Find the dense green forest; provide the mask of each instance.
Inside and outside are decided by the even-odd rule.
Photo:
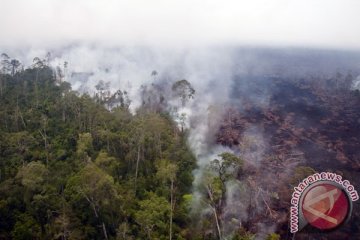
[[[225,236],[223,215],[227,191],[226,183],[243,175],[243,160],[232,153],[224,152],[210,162],[203,173],[201,183],[196,185],[196,193],[205,196],[194,206],[194,185],[193,171],[197,168],[196,159],[188,144],[189,131],[185,126],[186,115],[166,106],[170,96],[181,108],[196,96],[195,90],[187,80],[176,80],[166,89],[172,93],[167,95],[161,87],[151,82],[138,89],[142,104],[134,112],[130,111],[131,100],[126,91],[110,92],[107,82],[100,80],[91,96],[73,91],[70,84],[64,80],[67,64],[54,69],[50,67],[47,59],[34,58],[34,65],[24,69],[19,61],[2,54],[0,88],[0,239],[187,239],[221,239],[248,240],[254,239],[256,235],[240,225],[235,233]],[[272,233],[266,239],[279,240],[279,235]],[[153,71],[149,77],[155,77],[157,72]]]
[[[100,82],[95,96],[83,95],[71,90],[70,84],[57,77],[54,71],[46,65],[46,61],[35,59],[35,65],[25,70],[20,68],[20,64],[11,60],[0,76],[0,225],[0,239],[172,239],[182,239],[186,237],[190,221],[188,212],[191,199],[192,171],[195,167],[195,159],[188,147],[186,141],[187,132],[179,128],[166,112],[149,108],[145,102],[134,115],[129,112],[130,101],[125,92],[119,91],[106,98]]]

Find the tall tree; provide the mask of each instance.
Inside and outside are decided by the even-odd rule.
[[[172,85],[172,90],[175,97],[179,98],[180,101],[182,106],[186,106],[185,105],[188,101],[190,99],[194,98],[195,90],[192,86],[187,80],[183,79],[176,82]]]
[[[205,190],[207,194],[207,202],[213,212],[215,220],[216,227],[218,234],[219,240],[223,239],[222,226],[222,210],[224,206],[226,198],[226,185],[225,185],[228,180],[234,179],[237,175],[242,169],[243,164],[243,160],[235,155],[229,152],[225,152],[218,155],[222,159],[216,159],[212,160],[205,173],[204,180],[204,184]]]
[[[10,58],[6,53],[2,53],[1,56],[1,69],[0,80],[0,96],[2,96],[6,86],[5,83],[5,76],[2,76],[8,73],[10,69]]]
[[[153,76],[153,81],[155,82],[156,81],[156,77],[158,74],[159,73],[155,70],[154,69],[151,73],[152,78]]]
[[[11,67],[10,62],[10,58],[6,53],[2,53],[1,56],[1,73],[3,74],[7,74],[9,70],[10,72]]]
[[[94,163],[89,163],[78,173],[68,180],[65,190],[66,195],[74,206],[83,199],[87,201],[89,207],[93,212],[95,218],[100,224],[103,234],[103,239],[108,239],[108,227],[106,222],[115,224],[108,219],[112,216],[119,216],[120,208],[121,207],[120,198],[117,191],[117,188],[112,177],[107,174],[99,168]]]
[[[156,165],[157,171],[156,176],[160,179],[165,183],[169,183],[170,193],[170,210],[169,231],[169,239],[172,240],[172,236],[173,232],[172,228],[173,222],[173,216],[175,205],[174,193],[175,189],[174,185],[178,168],[178,167],[175,163],[171,163],[169,160],[165,159],[160,159],[162,160],[158,160]]]
[[[10,62],[11,68],[11,74],[13,77],[18,70],[21,65],[20,61],[16,59],[12,59]]]

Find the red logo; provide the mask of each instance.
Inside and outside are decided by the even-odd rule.
[[[348,215],[349,211],[349,204],[347,195],[339,188],[330,184],[325,183],[314,186],[309,190],[304,197],[301,205],[302,207],[303,214],[307,222],[318,229],[325,230],[333,229],[343,223]]]

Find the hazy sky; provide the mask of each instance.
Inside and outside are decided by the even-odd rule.
[[[360,49],[360,0],[178,0],[45,0],[0,0],[0,46],[8,47],[29,46],[57,46],[79,41],[96,42],[106,45],[160,45],[177,46],[200,45],[234,45],[307,46],[316,47],[355,48]]]

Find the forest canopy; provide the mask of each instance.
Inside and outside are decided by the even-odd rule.
[[[19,61],[3,54],[1,63],[0,90],[0,239],[169,239],[170,234],[174,240],[186,238],[189,219],[187,197],[191,192],[193,178],[191,173],[195,166],[195,158],[186,143],[186,130],[180,130],[178,125],[165,110],[153,105],[161,104],[161,96],[156,92],[151,92],[151,97],[159,101],[152,103],[150,97],[143,100],[143,106],[139,108],[136,114],[130,114],[129,107],[131,101],[128,97],[126,91],[119,90],[110,94],[105,82],[99,80],[94,97],[73,91],[69,83],[63,81],[63,73],[66,69],[67,62],[63,68],[53,69],[48,65],[47,59],[35,58],[32,66],[24,68]],[[144,91],[144,95],[149,96],[149,91]]]

